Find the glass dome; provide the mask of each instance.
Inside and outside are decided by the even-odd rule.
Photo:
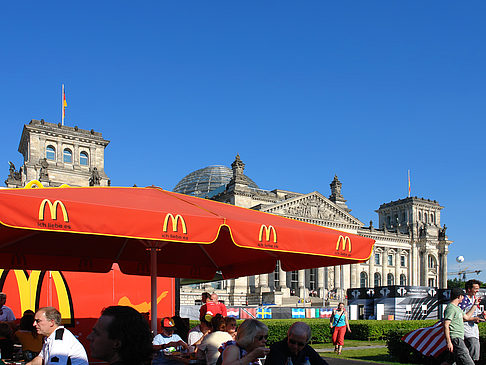
[[[212,165],[192,172],[179,181],[173,190],[175,192],[190,195],[201,197],[207,196],[216,189],[220,188],[224,189],[223,187],[227,185],[232,177],[233,173],[231,169],[225,166],[219,165]],[[258,189],[258,187],[251,179],[246,176],[244,176],[248,186],[254,188]]]

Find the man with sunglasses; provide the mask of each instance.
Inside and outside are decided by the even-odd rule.
[[[274,344],[270,348],[270,352],[265,361],[265,365],[282,365],[288,363],[289,357],[291,360],[293,365],[307,364],[306,361],[312,365],[318,365],[329,364],[323,359],[319,355],[308,343],[311,337],[311,329],[305,322],[295,322],[288,330],[287,338]]]
[[[83,346],[69,330],[65,329],[62,325],[60,312],[55,307],[45,307],[39,309],[35,314],[34,326],[39,334],[46,337],[41,351],[38,356],[25,365],[88,365],[88,361],[86,352]]]

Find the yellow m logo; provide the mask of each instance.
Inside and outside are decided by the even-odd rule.
[[[180,219],[182,227],[182,232],[187,235],[187,231],[186,224],[184,219],[181,215],[177,214],[175,217],[170,213],[168,213],[165,218],[164,220],[163,229],[164,232],[167,232],[169,221],[169,219],[171,219],[172,225],[172,230],[173,232],[177,232],[178,228],[178,223]]]
[[[46,205],[49,207],[51,219],[53,220],[57,220],[57,207],[59,206],[61,209],[63,216],[64,223],[69,221],[68,216],[68,214],[64,204],[60,201],[56,200],[53,205],[50,200],[46,199],[44,199],[41,203],[39,209],[39,220],[44,220],[45,209]]]
[[[267,226],[262,224],[262,225],[259,232],[259,241],[262,241],[263,237],[263,231],[265,231],[265,235],[266,241],[270,241],[270,236],[273,231],[273,242],[276,243],[277,241],[277,234],[275,228],[272,226],[271,225],[267,227]]]
[[[348,251],[351,252],[352,250],[351,241],[349,237],[340,235],[338,238],[336,246],[336,251],[339,250],[340,243],[342,245],[342,249],[343,251],[346,250],[346,245],[349,244]]]

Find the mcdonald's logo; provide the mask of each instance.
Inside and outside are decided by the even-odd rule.
[[[261,242],[263,238],[263,233],[265,230],[265,237],[266,241],[270,241],[270,236],[273,231],[273,242],[276,243],[277,241],[277,234],[275,228],[272,226],[271,225],[267,227],[266,225],[262,224],[259,233],[259,241]]]
[[[47,280],[52,281],[55,291],[57,299],[57,306],[60,312],[64,324],[74,325],[74,309],[72,297],[69,288],[68,284],[62,273],[58,271],[50,271],[48,276],[46,271],[33,270],[29,273],[25,270],[16,270],[0,269],[0,290],[4,290],[4,288],[8,274],[12,272],[14,274],[18,288],[21,313],[28,309],[35,310],[40,307],[42,288],[43,284],[52,285],[43,281]],[[53,289],[47,289],[48,291]]]
[[[172,224],[172,231],[177,233],[178,229],[178,224],[179,220],[180,220],[182,227],[182,233],[187,234],[187,229],[186,224],[184,219],[181,215],[177,214],[175,217],[170,213],[168,213],[165,218],[164,220],[163,229],[164,232],[167,232],[169,222],[169,218],[171,220]]]
[[[342,247],[341,248],[344,252],[346,249],[347,244],[349,244],[348,249],[349,252],[353,251],[352,250],[351,241],[349,237],[340,235],[338,238],[336,246],[336,251],[340,250],[339,249],[340,243]]]
[[[57,220],[57,208],[60,207],[62,212],[64,222],[69,222],[68,215],[65,205],[61,202],[62,201],[56,200],[53,205],[49,199],[44,199],[41,203],[39,209],[39,220],[44,220],[45,210],[46,204],[49,208],[50,214],[52,220]]]

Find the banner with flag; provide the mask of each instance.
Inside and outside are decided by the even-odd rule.
[[[332,308],[321,308],[319,317],[322,318],[330,318],[332,314]]]
[[[408,344],[421,353],[426,356],[431,356],[438,357],[447,347],[443,326],[442,322],[440,321],[432,326],[415,330],[410,332],[402,337],[402,341]]]
[[[228,317],[239,318],[239,308],[228,307],[227,310],[227,315]]]
[[[319,308],[307,308],[305,309],[306,313],[306,318],[319,318]]]
[[[256,318],[261,319],[268,319],[272,318],[272,309],[268,307],[258,307],[256,313]]]
[[[245,308],[241,308],[240,315],[240,319],[249,319],[247,318],[255,319],[256,317],[256,308],[251,308],[247,307]]]
[[[292,308],[292,318],[305,318],[305,309],[303,308]]]

